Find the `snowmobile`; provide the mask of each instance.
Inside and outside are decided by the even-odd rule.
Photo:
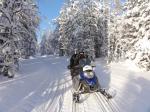
[[[80,96],[81,94],[90,93],[99,92],[105,96],[106,98],[110,99],[114,97],[114,95],[110,94],[106,89],[102,89],[99,83],[97,76],[96,76],[92,66],[88,65],[87,65],[83,67],[83,71],[79,74],[79,76],[74,77],[73,80],[73,87],[75,90],[73,93],[73,101],[77,103],[80,101]]]

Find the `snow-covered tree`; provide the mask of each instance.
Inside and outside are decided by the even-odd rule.
[[[60,49],[66,52],[64,53],[69,55],[73,53],[75,49],[79,51],[82,50],[83,50],[93,57],[98,57],[101,55],[106,55],[107,45],[107,21],[105,17],[104,18],[104,13],[101,7],[101,3],[97,0],[72,0],[66,5],[61,10],[59,18],[57,19],[58,21],[60,36]]]
[[[47,55],[54,54],[54,50],[52,44],[53,46],[53,42],[54,36],[52,31],[48,30],[49,31],[45,31],[43,34],[41,44],[40,42],[40,47],[41,55]]]
[[[59,32],[59,28],[57,26],[53,32],[53,37],[54,37],[51,42],[52,43],[53,51],[54,49],[54,54],[59,54],[59,36],[60,36]]]
[[[39,22],[38,13],[38,9],[33,0],[3,0],[0,6],[0,27],[1,31],[0,36],[1,34],[1,41],[2,39],[3,43],[7,43],[10,46],[12,54],[16,51],[18,51],[20,55],[22,51],[29,52],[24,49],[26,49],[24,44],[22,43],[27,43],[33,41],[31,40],[35,41],[32,43],[36,42],[35,36],[35,32]],[[26,47],[32,47],[27,45]],[[30,40],[32,41],[28,41],[28,39]],[[23,54],[26,55],[27,53]]]
[[[109,35],[110,39],[109,43],[110,52],[109,52],[111,59],[109,60],[114,60],[127,59],[127,58],[132,60],[141,67],[147,70],[150,70],[150,27],[150,8],[150,4],[149,0],[140,0],[136,1],[130,0],[126,3],[125,7],[125,11],[124,14],[117,18],[113,19],[110,25],[109,26],[109,31],[110,31]]]

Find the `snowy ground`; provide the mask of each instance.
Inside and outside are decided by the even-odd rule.
[[[75,105],[72,101],[72,84],[69,72],[66,67],[68,64],[67,58],[63,57],[50,56],[46,57],[31,58],[30,60],[21,60],[21,67],[15,78],[8,80],[6,77],[0,76],[0,112],[150,112],[150,72],[137,72],[132,70],[133,66],[125,63],[120,63],[116,64],[114,63],[106,67],[105,61],[100,59],[96,62],[97,66],[96,69],[96,73],[102,86],[103,87],[107,88],[111,87],[117,90],[117,96],[113,99],[108,101],[100,94],[92,93],[94,94],[89,94],[85,95],[80,103]]]

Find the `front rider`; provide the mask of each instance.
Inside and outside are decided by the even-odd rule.
[[[71,74],[72,79],[75,75],[76,76],[77,73],[78,75],[78,68],[76,67],[79,63],[78,60],[78,54],[74,53],[76,54],[73,54],[70,60],[70,65],[68,66],[70,70]]]
[[[79,75],[79,73],[83,71],[83,67],[86,65],[90,65],[91,62],[90,59],[89,60],[87,53],[86,55],[83,51],[76,54],[73,54],[70,60],[70,65],[69,66],[71,74],[72,80],[74,77],[75,76]]]
[[[82,70],[85,65],[90,65],[91,64],[91,60],[89,59],[88,55],[83,52],[80,52],[79,55],[79,65],[81,68]]]

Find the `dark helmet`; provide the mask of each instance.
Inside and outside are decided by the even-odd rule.
[[[79,57],[81,58],[85,58],[85,54],[82,50],[80,53],[79,51]]]
[[[78,53],[82,55],[85,53],[82,51],[80,52]]]

